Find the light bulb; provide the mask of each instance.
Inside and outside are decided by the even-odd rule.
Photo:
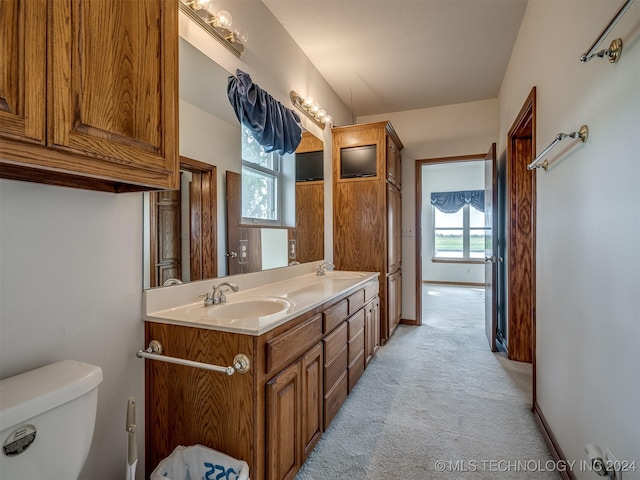
[[[223,28],[228,29],[231,27],[232,23],[232,17],[231,15],[228,11],[222,10],[217,13],[216,17],[218,26],[222,27]]]
[[[303,102],[303,105],[307,107],[311,107],[313,105],[314,101],[314,99],[313,98],[309,96],[310,97],[306,97]]]
[[[330,124],[332,121],[332,117],[329,115],[325,115],[323,119],[322,118],[322,122],[326,124]]]
[[[310,111],[315,114],[316,113],[320,110],[320,106],[315,104],[311,106]]]
[[[322,118],[326,116],[326,111],[323,109],[321,109],[317,111],[316,115],[321,118]]]
[[[239,43],[244,44],[248,41],[248,35],[246,31],[242,30],[235,30],[233,36],[234,40]]]
[[[204,9],[206,10],[211,6],[212,0],[194,0],[191,4],[194,9]]]

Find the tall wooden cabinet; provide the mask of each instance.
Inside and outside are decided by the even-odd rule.
[[[386,343],[401,319],[401,152],[403,145],[389,121],[333,128],[333,132],[334,262],[338,270],[380,271],[380,343]],[[352,156],[354,150],[364,146],[370,156],[373,149],[368,146],[375,146],[375,170],[363,168],[361,176],[354,172],[354,164],[350,165],[348,176],[343,173],[342,156]],[[368,160],[364,155],[361,160],[365,164]]]
[[[1,0],[0,5],[0,152],[0,177],[108,191],[123,191],[177,188],[179,171],[178,142],[178,121],[177,2],[161,0],[128,1],[74,0]]]
[[[290,239],[296,239],[296,262],[305,263],[324,259],[324,180],[296,182],[296,230],[290,230]],[[323,151],[323,142],[313,135],[307,132],[303,132],[301,142],[296,150],[296,154],[300,153],[319,152]]]

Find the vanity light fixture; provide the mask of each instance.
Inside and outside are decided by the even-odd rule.
[[[314,101],[313,97],[307,97],[303,98],[293,90],[290,93],[290,97],[293,105],[308,117],[317,125],[322,129],[324,129],[326,124],[330,124],[332,121],[332,117]]]
[[[242,58],[244,51],[244,45],[248,39],[248,35],[244,30],[238,29],[232,29],[232,15],[227,11],[221,10],[216,13],[212,13],[213,8],[212,4],[213,0],[180,0],[178,3],[180,10],[184,13],[192,20],[239,58]]]

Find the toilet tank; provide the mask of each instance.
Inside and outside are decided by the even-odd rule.
[[[0,458],[0,478],[15,479],[77,479],[85,463],[91,444],[96,418],[98,387],[103,378],[101,367],[73,360],[64,360],[16,376],[0,380],[0,440],[2,447]]]

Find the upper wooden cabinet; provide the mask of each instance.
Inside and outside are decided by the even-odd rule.
[[[118,192],[127,191],[177,188],[179,179],[178,133],[178,58],[177,3],[164,0],[115,1],[88,0],[2,0],[0,6],[0,177]]]

